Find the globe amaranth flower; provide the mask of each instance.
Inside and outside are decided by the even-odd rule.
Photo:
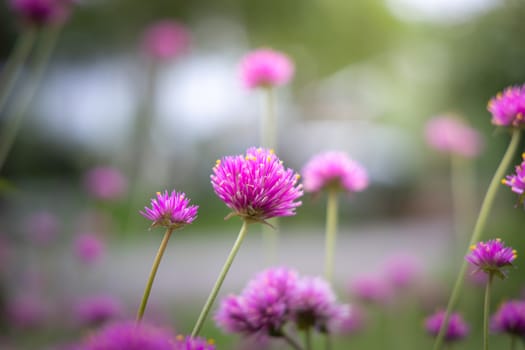
[[[13,10],[25,21],[31,24],[39,25],[58,24],[65,22],[69,16],[70,8],[71,5],[69,1],[65,0],[11,0],[10,4]]]
[[[98,326],[122,315],[123,311],[123,306],[119,300],[109,295],[98,295],[83,298],[77,301],[73,309],[76,320],[83,326]]]
[[[404,289],[412,286],[421,275],[421,263],[415,256],[407,254],[397,254],[389,257],[384,264],[384,276],[391,286],[397,289]]]
[[[269,49],[258,49],[247,54],[242,60],[240,66],[240,72],[243,83],[248,88],[252,89],[262,87],[272,87],[278,85],[285,85],[293,77],[294,71],[294,65],[288,56],[283,53]]]
[[[27,235],[31,242],[41,246],[45,246],[50,244],[55,241],[58,235],[60,230],[60,226],[58,218],[53,214],[49,212],[45,211],[39,211],[31,214],[27,219],[26,226]]]
[[[128,321],[109,324],[93,333],[81,343],[80,348],[84,350],[173,350],[176,340],[174,336],[170,331],[149,325],[143,322],[139,323]]]
[[[302,185],[298,184],[299,175],[290,169],[286,169],[273,151],[261,148],[251,148],[246,151],[246,155],[228,156],[218,160],[211,176],[211,183],[216,194],[233,212],[227,218],[235,215],[251,221],[263,222],[273,217],[290,216],[295,215],[295,209],[302,204],[297,199],[302,196]]]
[[[366,319],[365,321],[366,315],[362,309],[354,305],[346,305],[340,305],[337,307],[333,316],[329,322],[328,325],[329,332],[335,334],[351,334],[363,329],[365,327]]]
[[[445,334],[444,341],[451,342],[461,340],[467,336],[469,331],[469,327],[463,319],[460,314],[456,313],[452,313],[449,318],[448,327]],[[426,330],[431,336],[436,337],[438,335],[445,318],[445,312],[441,310],[425,319],[424,325]]]
[[[452,116],[439,116],[428,121],[425,128],[425,137],[428,144],[435,149],[439,151],[455,154],[470,158],[478,156],[482,148],[482,139],[480,134],[474,129],[469,126],[459,118]]]
[[[393,299],[393,291],[392,287],[382,276],[370,275],[361,275],[352,279],[349,284],[348,289],[351,295],[361,302],[379,304],[387,304]]]
[[[189,205],[190,201],[183,192],[172,191],[170,195],[167,190],[163,193],[157,191],[157,198],[151,199],[151,208],[145,207],[145,211],[139,211],[142,215],[153,222],[151,226],[152,227],[162,226],[171,229],[178,229],[192,223],[197,216],[198,206],[194,205]]]
[[[105,251],[106,247],[104,242],[99,235],[92,233],[81,233],[75,238],[74,243],[74,253],[77,258],[82,262],[88,264],[93,263],[99,260],[103,255]]]
[[[323,190],[332,189],[340,191],[344,191],[349,193],[362,191],[367,188],[369,181],[366,170],[359,164],[350,158],[346,153],[337,151],[329,151],[316,155],[310,159],[304,167],[302,171],[304,189],[308,192],[318,192]]]
[[[149,26],[144,32],[142,40],[142,47],[144,54],[157,60],[166,60],[173,59],[179,56],[187,50],[190,44],[190,33],[184,25],[172,20],[161,20]]]
[[[127,180],[119,170],[111,167],[96,167],[91,169],[85,174],[84,181],[84,185],[90,195],[101,200],[115,200],[120,198],[125,195],[128,185]]]
[[[500,239],[494,239],[486,242],[478,242],[477,244],[470,247],[470,252],[465,257],[465,259],[479,270],[481,270],[490,275],[495,274],[504,279],[506,275],[503,270],[505,267],[512,266],[512,262],[517,258],[517,252],[510,247],[506,247]]]
[[[503,92],[498,93],[496,97],[493,98],[489,101],[487,109],[492,115],[492,123],[499,126],[511,126],[518,127],[524,124],[525,102],[525,85],[523,86],[514,86],[506,88]]]
[[[525,204],[524,199],[525,201],[525,153],[522,153],[523,162],[515,167],[516,171],[515,174],[510,175],[506,176],[506,178],[502,180],[502,184],[510,187],[513,192],[519,194],[519,200],[518,200],[520,204]]]
[[[215,350],[215,344],[213,340],[207,340],[203,338],[198,337],[194,337],[178,335],[174,344],[173,350]]]
[[[497,311],[491,318],[491,330],[498,333],[506,333],[523,337],[525,336],[525,301],[521,300],[511,300],[501,304]]]
[[[9,324],[15,327],[25,329],[32,329],[40,327],[47,323],[47,319],[50,313],[50,306],[41,296],[30,294],[25,295],[18,295],[7,302],[6,309],[6,313]]]

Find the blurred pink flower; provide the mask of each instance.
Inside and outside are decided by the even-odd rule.
[[[82,262],[87,264],[96,262],[100,259],[103,254],[105,250],[105,244],[101,238],[97,234],[89,233],[83,233],[78,235],[75,239],[74,244],[74,252],[77,258]]]
[[[16,327],[25,329],[42,327],[49,315],[49,306],[41,297],[34,295],[18,295],[7,302],[7,314],[10,324]]]
[[[258,49],[247,54],[242,60],[240,64],[240,72],[243,83],[248,88],[252,89],[262,87],[269,87],[286,84],[293,77],[294,71],[294,65],[288,56],[283,53],[269,49]]]
[[[472,158],[479,155],[483,146],[483,141],[481,135],[474,129],[469,126],[463,121],[457,117],[445,115],[433,118],[427,122],[425,129],[425,134],[427,142],[430,146],[439,151],[451,153],[460,155],[464,157]]]
[[[27,234],[29,238],[33,243],[41,245],[47,245],[54,242],[59,233],[60,227],[59,221],[55,215],[49,212],[45,211],[40,211],[32,214],[27,218],[26,225]]]
[[[335,317],[331,320],[329,325],[329,329],[331,333],[340,334],[349,334],[357,332],[361,330],[365,327],[366,319],[366,315],[362,309],[354,305],[341,305]]]
[[[142,48],[145,54],[157,60],[166,60],[173,59],[185,52],[189,47],[191,38],[189,32],[185,26],[173,20],[162,20],[152,24],[144,31],[142,39]]]
[[[392,288],[382,277],[373,275],[363,275],[357,277],[350,281],[348,289],[351,295],[361,302],[381,304],[388,304],[392,300],[393,294]]]
[[[127,180],[119,170],[111,167],[95,167],[88,171],[85,175],[84,181],[85,187],[90,194],[94,197],[101,200],[115,200],[120,198],[125,195],[128,185]]]
[[[63,23],[69,18],[70,12],[70,7],[71,3],[69,1],[61,0],[11,0],[10,4],[13,10],[25,21],[29,23],[38,25],[57,24]]]
[[[384,262],[384,275],[387,281],[396,289],[403,289],[412,286],[421,274],[421,262],[414,256],[407,254],[398,254],[390,257]]]
[[[88,326],[99,326],[104,323],[122,316],[123,312],[123,306],[119,299],[109,295],[99,295],[95,296],[85,297],[77,301],[74,307],[74,316],[81,325]]]

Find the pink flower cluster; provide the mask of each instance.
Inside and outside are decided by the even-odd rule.
[[[439,151],[462,155],[460,156],[471,158],[479,155],[482,148],[482,140],[481,136],[478,132],[456,117],[450,116],[442,116],[433,118],[426,123],[425,132],[426,139],[429,145]]]
[[[252,89],[262,87],[271,87],[286,84],[292,77],[294,73],[294,66],[292,61],[283,53],[269,49],[258,49],[246,55],[241,61],[240,68],[241,77],[243,82],[246,87]]]
[[[525,122],[524,118],[525,110],[525,85],[521,86],[514,86],[506,88],[503,92],[498,93],[496,97],[493,98],[489,101],[487,109],[492,115],[492,123],[499,126],[512,126],[517,127],[522,126]]]

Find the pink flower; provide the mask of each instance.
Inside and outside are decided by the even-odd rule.
[[[400,254],[392,256],[385,261],[384,268],[384,274],[386,279],[394,288],[403,289],[412,286],[416,280],[420,277],[421,272],[420,268],[421,264],[415,257],[411,255]]]
[[[197,216],[198,206],[193,205],[189,205],[190,200],[186,197],[185,193],[174,191],[173,190],[170,195],[167,190],[163,193],[157,191],[157,198],[151,199],[151,208],[145,207],[145,211],[139,213],[153,222],[151,227],[161,226],[173,229],[181,228],[193,222]]]
[[[101,200],[114,200],[120,198],[126,194],[128,184],[127,180],[119,170],[109,167],[97,167],[88,171],[85,176],[84,181],[85,186],[88,192],[94,197]]]
[[[506,176],[506,178],[502,180],[502,184],[506,185],[506,186],[510,187],[513,192],[519,195],[519,202],[524,204],[525,194],[525,153],[522,153],[523,162],[515,167],[515,174],[510,175]]]
[[[143,35],[142,42],[143,51],[149,56],[155,59],[163,61],[173,59],[179,56],[189,48],[190,42],[190,34],[186,27],[176,21],[168,20],[162,20],[153,24],[146,29]]]
[[[442,116],[433,118],[426,123],[425,134],[427,143],[438,151],[452,153],[471,158],[479,155],[482,148],[482,139],[480,134],[474,129],[470,127],[464,122],[458,118],[451,116]]]
[[[57,236],[59,232],[59,224],[58,220],[55,215],[49,212],[45,211],[39,211],[41,212],[36,212],[30,215],[27,220],[27,230],[28,235],[32,242],[41,245],[45,245],[49,244],[54,241]]]
[[[26,22],[37,25],[58,24],[65,22],[68,19],[70,10],[70,4],[65,0],[11,0],[10,3],[13,10],[19,14]]]
[[[292,61],[283,53],[269,49],[258,49],[247,54],[242,60],[240,66],[240,72],[243,83],[248,88],[252,89],[262,87],[270,87],[287,84],[294,74],[294,66]]]
[[[466,337],[469,331],[469,327],[463,319],[460,314],[456,313],[452,313],[449,318],[448,328],[445,334],[445,341],[450,342],[460,340]],[[427,331],[431,336],[436,337],[439,333],[441,327],[444,321],[445,315],[445,311],[439,311],[425,319],[425,327]]]
[[[20,295],[8,301],[7,308],[7,315],[9,319],[9,323],[20,328],[32,328],[41,327],[46,321],[49,315],[49,306],[41,297],[34,295]]]
[[[506,88],[503,92],[498,93],[497,96],[493,98],[489,101],[487,109],[492,115],[492,123],[501,126],[512,126],[517,127],[524,124],[525,104],[525,85],[521,86],[514,86]]]
[[[502,278],[507,277],[503,269],[506,267],[512,266],[512,262],[517,258],[517,252],[510,247],[506,247],[500,239],[494,239],[486,242],[478,242],[477,244],[470,247],[470,252],[464,257],[467,261],[479,270],[486,272],[488,274],[495,274]]]
[[[382,278],[378,276],[368,275],[363,275],[355,278],[349,283],[349,290],[350,294],[362,302],[382,304],[388,304],[391,300],[393,296],[393,291],[390,285]]]
[[[119,300],[109,295],[100,295],[96,296],[92,296],[83,298],[77,301],[74,307],[75,316],[79,323],[86,326],[99,326],[108,321],[116,318],[122,315],[123,311],[123,306]]]
[[[317,192],[331,188],[349,193],[362,191],[367,188],[369,181],[366,170],[359,164],[353,160],[345,152],[329,151],[313,156],[304,167],[302,171],[304,189],[308,192]]]
[[[87,264],[96,262],[100,259],[103,254],[105,250],[105,244],[98,235],[91,233],[84,233],[77,236],[74,242],[74,251],[77,258],[82,262]]]

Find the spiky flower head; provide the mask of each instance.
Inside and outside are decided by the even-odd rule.
[[[458,341],[464,338],[468,335],[469,330],[468,326],[459,313],[452,313],[449,318],[448,327],[446,331],[444,340],[448,342]],[[439,334],[440,330],[445,318],[445,312],[441,310],[425,319],[424,325],[426,330],[431,336],[435,337]]]
[[[519,300],[511,300],[501,304],[496,312],[491,319],[491,330],[498,333],[508,333],[512,335],[516,335],[521,337],[525,337],[525,301]]]
[[[171,350],[215,350],[215,342],[211,339],[207,340],[203,338],[178,335],[176,338],[174,346]]]
[[[512,86],[507,88],[502,92],[499,93],[489,101],[487,109],[492,115],[492,123],[499,126],[508,126],[519,127],[524,124],[525,104],[525,85],[521,86]]]
[[[485,242],[480,242],[470,247],[470,252],[464,257],[467,261],[478,269],[490,275],[494,274],[498,276],[502,279],[506,277],[505,271],[503,269],[507,267],[512,266],[512,262],[517,258],[517,252],[510,247],[506,247],[500,239],[495,239]]]
[[[181,228],[193,222],[197,216],[198,206],[194,205],[189,205],[190,199],[186,198],[185,193],[173,191],[169,194],[167,190],[163,193],[157,191],[157,198],[151,199],[151,208],[145,207],[145,211],[140,211],[140,214],[153,222],[151,226],[152,227],[162,226],[173,230]]]
[[[190,33],[184,25],[172,20],[162,20],[152,24],[144,31],[142,41],[142,47],[144,54],[157,60],[163,61],[175,58],[180,55],[188,49],[190,42]]]
[[[247,54],[242,60],[240,66],[240,72],[243,83],[247,88],[252,89],[263,87],[272,87],[278,85],[285,85],[293,77],[294,71],[294,65],[288,56],[281,52],[270,49],[258,49]]]
[[[515,174],[510,175],[506,176],[506,178],[502,180],[502,184],[510,187],[513,192],[518,194],[518,202],[525,205],[525,153],[523,153],[522,158],[523,160],[521,164],[515,167],[516,171]]]
[[[302,185],[298,183],[299,175],[291,169],[286,169],[272,150],[251,147],[247,150],[245,155],[228,156],[218,160],[211,176],[211,183],[216,194],[233,212],[226,217],[239,216],[246,220],[258,222],[262,222],[273,217],[290,216],[295,215],[295,209],[302,204],[297,199],[303,195]]]
[[[479,154],[482,148],[482,139],[480,134],[476,130],[469,126],[463,121],[457,117],[450,115],[441,116],[435,117],[428,121],[425,128],[425,137],[428,144],[433,148],[439,151],[448,153],[457,154],[461,156],[470,158],[475,157]]]
[[[367,188],[369,181],[366,170],[358,163],[351,159],[346,153],[338,151],[329,151],[313,156],[304,167],[302,171],[304,189],[308,192],[317,192],[329,189],[333,189],[350,193],[362,191]]]

